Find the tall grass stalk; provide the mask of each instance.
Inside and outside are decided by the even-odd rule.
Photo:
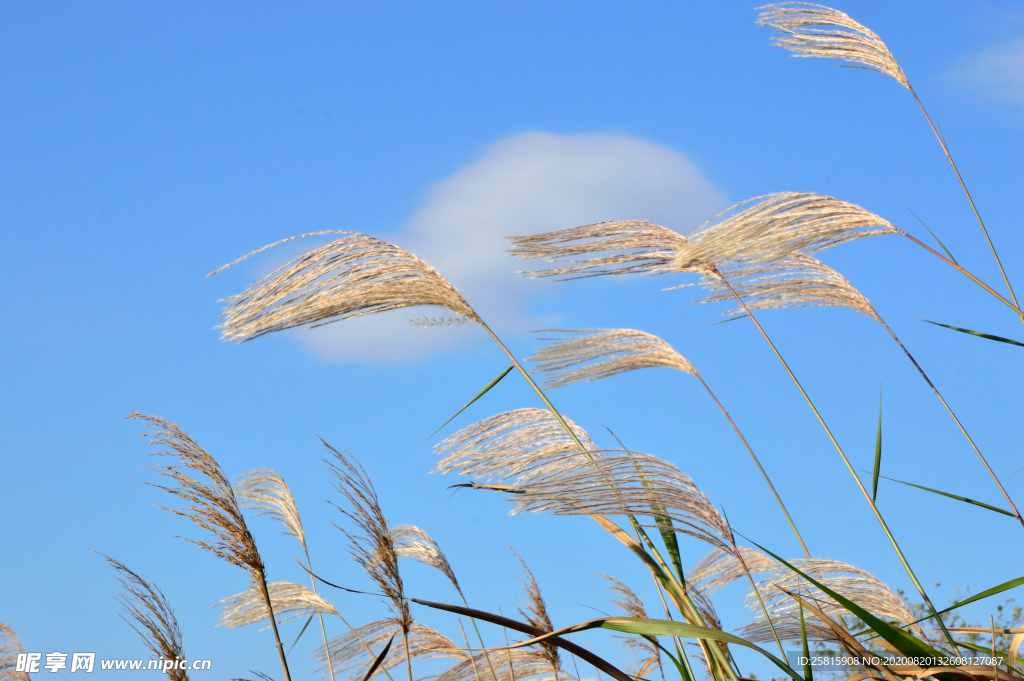
[[[728,281],[719,274],[720,281],[729,289],[778,359],[809,406],[835,448],[852,476],[898,556],[899,560],[943,632],[947,641],[959,656],[959,649],[941,618],[936,615],[936,610],[929,597],[914,572],[874,501],[820,413],[779,351],[744,301],[736,292]]]

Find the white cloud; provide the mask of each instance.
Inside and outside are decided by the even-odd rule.
[[[481,158],[428,189],[423,205],[396,235],[378,235],[425,259],[462,291],[472,306],[497,330],[521,331],[537,327],[539,321],[528,316],[527,303],[548,289],[550,282],[525,279],[514,274],[523,264],[506,256],[506,236],[528,234],[614,219],[644,219],[687,232],[724,207],[724,198],[688,159],[674,151],[634,137],[603,135],[560,135],[532,131],[501,140],[487,148]],[[298,334],[305,345],[320,357],[333,360],[380,361],[410,360],[464,343],[481,332],[478,328],[422,329],[410,325],[408,318],[448,313],[430,308],[414,308],[337,323]]]
[[[1024,35],[1006,44],[996,46],[968,57],[961,65],[952,72],[954,79],[986,100],[1019,105],[1024,105]]]

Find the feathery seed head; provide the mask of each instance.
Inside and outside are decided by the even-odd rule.
[[[161,590],[155,585],[145,580],[118,561],[106,555],[100,554],[117,571],[117,583],[121,590],[118,599],[127,614],[137,625],[127,622],[142,639],[147,649],[161,659],[170,660],[186,659],[183,647],[182,632],[171,607]],[[188,676],[185,670],[176,668],[168,670],[168,677],[174,681],[188,681]]]
[[[576,681],[574,677],[562,669],[558,670],[556,680],[550,663],[544,654],[531,649],[513,649],[491,654],[479,653],[471,659],[463,660],[435,678],[433,681],[476,681],[481,670],[486,669],[488,673],[486,678],[496,681]],[[494,676],[489,673],[493,668]]]
[[[888,221],[854,204],[819,194],[800,192],[780,192],[750,199],[730,207],[687,236],[690,244],[689,252],[680,252],[675,264],[677,271],[691,271],[695,262],[723,269],[767,263],[796,254],[811,254],[864,237],[900,233]]]
[[[829,616],[845,612],[843,607],[798,575],[765,554],[752,548],[737,547],[751,575],[765,575],[756,585],[781,639],[800,640],[798,605],[789,594],[798,593]],[[868,573],[848,564],[831,560],[802,558],[789,561],[805,573],[877,615],[891,618],[909,624],[915,619],[901,599],[884,584]],[[690,583],[708,595],[747,575],[731,547],[714,549],[697,562],[688,573]],[[774,637],[753,592],[746,596],[746,604],[758,618],[744,628],[745,635],[756,641],[772,641]],[[827,625],[813,618],[807,620],[808,636],[821,640],[831,640],[836,637]]]
[[[435,568],[444,574],[460,594],[461,590],[456,577],[442,549],[426,532],[413,525],[399,525],[391,529],[391,535],[395,553],[399,558],[408,557]]]
[[[675,531],[692,536],[718,547],[728,547],[728,525],[703,492],[676,467],[655,457],[639,453],[618,451],[590,460],[577,460],[540,469],[522,477],[512,487],[510,501],[516,505],[512,513],[545,512],[557,515],[641,516],[668,519],[676,525]]]
[[[609,588],[619,596],[622,600],[618,600],[612,601],[612,604],[620,608],[625,616],[635,618],[644,619],[648,618],[645,608],[642,601],[637,594],[621,581],[607,574],[598,573],[599,576],[609,582]]]
[[[354,533],[341,529],[350,542],[350,552],[390,601],[390,607],[404,630],[408,632],[413,620],[409,605],[404,595],[404,585],[398,567],[398,556],[391,530],[380,506],[376,491],[360,463],[349,454],[339,452],[324,441],[324,444],[334,457],[334,461],[327,461],[329,471],[335,476],[335,488],[341,493],[348,503],[346,508],[337,507],[355,527]]]
[[[17,656],[25,652],[15,632],[5,624],[0,623],[0,678],[16,681],[29,681],[29,673],[16,671],[17,667]]]
[[[794,56],[832,58],[850,62],[852,66],[880,72],[892,77],[909,90],[911,89],[905,74],[883,41],[873,32],[843,12],[822,5],[799,2],[789,2],[764,6],[758,20],[759,25],[773,27],[777,33],[772,40],[773,45],[793,52]]]
[[[294,618],[316,614],[339,615],[334,607],[307,587],[289,582],[274,582],[267,585],[276,620],[280,624]],[[230,628],[236,628],[265,621],[269,618],[263,595],[257,588],[253,587],[245,591],[222,600],[214,605],[222,607],[218,625]]]
[[[530,625],[545,633],[554,632],[553,624],[546,608],[546,605],[535,577],[523,558],[516,551],[512,550],[513,555],[518,559],[521,565],[523,576],[519,581],[525,593],[525,598],[522,602],[526,609],[516,606],[520,614]],[[561,661],[557,645],[546,639],[539,644],[539,650],[547,661],[551,669],[557,671],[561,669]]]
[[[222,314],[224,321],[219,327],[225,340],[244,342],[268,333],[308,325],[317,326],[336,321],[384,311],[422,305],[444,307],[475,322],[479,318],[462,296],[444,277],[422,260],[393,245],[367,235],[353,232],[336,232],[345,236],[293,260],[265,277],[241,294],[227,298],[227,306]]]
[[[730,286],[744,301],[750,309],[777,309],[795,307],[844,307],[864,313],[877,321],[881,321],[877,312],[865,297],[837,272],[810,256],[795,255],[765,265],[721,271],[721,278],[709,277],[702,282],[702,286],[713,294],[700,299],[696,302],[720,302],[734,299]],[[726,314],[742,314],[742,307],[729,310]],[[723,280],[728,281],[728,287]]]
[[[689,582],[699,587],[701,591],[709,596],[735,580],[744,577],[746,573],[737,557],[737,551],[741,555],[744,563],[751,574],[775,572],[780,568],[778,563],[760,551],[752,548],[737,546],[735,550],[730,546],[725,548],[715,548],[699,560],[687,573]]]
[[[637,369],[653,367],[666,367],[676,369],[697,377],[698,373],[690,363],[665,341],[651,334],[630,329],[577,329],[573,330],[550,330],[546,333],[575,334],[589,334],[540,339],[551,343],[533,354],[528,360],[538,363],[535,370],[545,375],[544,387],[555,388],[580,382],[596,380]]]
[[[173,486],[152,485],[186,502],[187,506],[183,510],[160,507],[187,518],[213,534],[214,541],[186,540],[247,571],[253,584],[257,584],[266,571],[252,535],[248,529],[231,485],[216,460],[176,425],[161,418],[132,412],[128,418],[144,420],[156,429],[145,434],[149,445],[167,448],[150,455],[175,457],[180,463],[176,465],[151,467],[147,469],[171,480]],[[200,481],[185,471],[192,471],[208,479],[209,483]]]
[[[467,474],[493,481],[509,480],[548,466],[560,465],[565,462],[587,460],[557,420],[546,410],[529,408],[506,412],[481,421],[458,432],[436,445],[436,450],[443,458],[435,464],[433,472]],[[585,431],[566,417],[567,423],[593,457],[597,449]]]
[[[260,468],[251,470],[236,477],[234,488],[240,507],[258,511],[257,515],[268,515],[282,524],[286,529],[285,533],[295,537],[305,549],[306,543],[302,523],[293,497],[284,479],[272,469]]]
[[[625,636],[618,635],[614,637],[623,639],[625,646],[633,651],[637,658],[637,668],[630,671],[632,676],[643,677],[639,672],[644,669],[653,669],[659,667],[661,663],[660,651],[656,645],[656,641],[646,636]],[[645,619],[649,618],[642,601],[637,594],[621,581],[609,575],[597,573],[603,578],[609,582],[609,587],[622,600],[615,600],[611,603],[620,609],[626,617]]]
[[[420,623],[412,623],[406,626],[396,619],[386,619],[357,627],[353,630],[332,639],[328,643],[329,654],[336,673],[352,672],[342,681],[361,681],[369,665],[392,637],[401,637],[404,631],[408,633],[409,658],[445,658],[468,659],[468,655],[444,635]],[[387,656],[371,678],[375,678],[388,669],[407,663],[405,644],[392,646]],[[327,673],[327,652],[322,645],[315,653],[316,659],[324,665],[322,672]],[[372,655],[366,649],[374,651]]]
[[[670,229],[642,221],[611,221],[529,236],[509,237],[511,244],[510,255],[522,259],[540,258],[552,262],[573,263],[567,266],[521,273],[529,277],[563,276],[578,278],[611,274],[626,274],[630,273],[653,274],[662,273],[677,256],[679,249],[685,247],[686,239]],[[581,259],[581,256],[606,252],[613,254]]]
[[[414,326],[425,329],[434,328],[450,328],[464,325],[476,320],[463,316],[455,317],[442,317],[440,318],[430,317],[410,318],[410,321]]]
[[[574,264],[526,273],[530,276],[566,276],[570,278],[639,272],[647,274],[690,273],[712,276],[715,269],[727,269],[764,264],[796,254],[809,254],[863,237],[901,233],[887,221],[853,204],[817,194],[796,192],[783,192],[750,199],[730,207],[685,237],[667,228],[641,222],[620,222],[602,223],[530,236],[509,238],[513,244],[510,254],[522,258],[541,258],[554,262],[568,262]]]

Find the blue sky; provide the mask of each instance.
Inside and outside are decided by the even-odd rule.
[[[294,234],[330,229],[357,230],[392,240],[427,259],[455,283],[523,358],[535,347],[529,329],[628,326],[661,335],[695,364],[731,411],[774,478],[814,554],[854,563],[899,589],[911,586],[837,456],[769,350],[746,321],[711,327],[725,308],[691,304],[691,291],[660,291],[684,280],[648,279],[559,283],[518,279],[500,237],[624,217],[651,220],[685,233],[728,204],[773,191],[814,191],[860,204],[924,239],[927,234],[895,197],[907,203],[967,267],[995,286],[999,277],[951,171],[909,94],[886,76],[798,59],[770,47],[751,4],[729,3],[147,3],[6,3],[0,9],[0,269],[5,310],[0,430],[4,554],[0,614],[29,651],[96,651],[100,657],[145,657],[134,632],[120,619],[111,570],[89,549],[109,553],[161,587],[177,610],[190,657],[214,659],[214,674],[228,679],[256,669],[279,675],[268,631],[218,629],[212,604],[245,588],[244,574],[174,537],[199,531],[153,506],[167,501],[154,482],[131,409],[176,421],[217,457],[230,476],[264,465],[282,472],[299,500],[316,566],[339,583],[367,585],[346,550],[318,436],[360,458],[375,481],[390,521],[421,525],[445,548],[474,606],[510,611],[518,594],[512,545],[534,568],[558,625],[589,619],[612,599],[595,572],[615,574],[653,602],[649,579],[629,556],[584,519],[508,515],[505,499],[446,488],[460,480],[428,474],[434,458],[427,436],[508,364],[479,331],[414,329],[403,312],[229,346],[217,338],[219,301],[305,248],[294,243],[207,280],[204,274],[250,250]],[[1024,270],[1018,199],[1024,153],[1024,11],[1011,2],[866,2],[838,5],[884,38],[942,129],[1013,278]],[[910,243],[888,237],[828,251],[824,259],[867,295],[943,391],[1013,494],[1024,500],[1021,403],[1020,350],[922,324],[924,318],[1020,339],[1024,332],[1001,305]],[[871,467],[879,387],[885,384],[885,473],[996,504],[1002,501],[977,459],[901,352],[874,322],[849,310],[790,310],[762,314],[765,324],[859,467]],[[607,425],[632,448],[667,458],[694,479],[745,535],[794,556],[798,548],[729,427],[689,377],[653,370],[553,392],[555,404],[608,446]],[[879,502],[923,580],[944,603],[958,586],[978,590],[1019,575],[1021,552],[1013,520],[889,484]],[[512,376],[460,416],[447,432],[504,410],[539,405],[521,379]],[[272,579],[302,580],[290,541],[259,518],[252,522]],[[409,593],[442,602],[453,597],[437,574],[408,565]],[[385,611],[373,598],[330,595],[351,622],[378,620]],[[715,602],[728,628],[749,620],[738,588],[721,592]],[[309,631],[292,654],[296,678],[313,674]],[[422,612],[424,621],[451,633],[454,621]],[[740,659],[761,677],[771,672],[746,655]],[[588,643],[604,651],[613,641],[595,634]],[[687,544],[688,565],[704,551]]]

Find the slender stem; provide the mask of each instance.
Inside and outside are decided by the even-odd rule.
[[[334,681],[335,677],[326,632],[322,613],[318,612],[319,619],[325,645],[325,653],[327,658],[331,679]],[[307,566],[309,569],[313,593],[317,595],[316,581],[314,577],[308,550],[303,539],[303,546],[307,560]]]
[[[480,675],[476,665],[475,657],[468,641],[461,619],[457,620],[466,645],[466,650],[471,662],[476,680],[481,681]]]
[[[558,421],[562,427],[569,435],[580,451],[586,454],[587,450],[562,416],[518,360],[483,320],[478,317],[477,321],[499,346],[514,364],[520,373],[538,395],[552,414]]]
[[[406,657],[409,681],[413,681],[413,678],[411,666],[411,654],[408,637],[408,632],[405,626],[403,626],[403,636],[405,645],[406,653]]]
[[[852,465],[819,412],[797,378],[746,304],[723,275],[715,269],[714,273],[718,278],[730,291],[749,317],[777,357],[813,412],[840,456],[872,510],[875,516],[894,549],[905,570],[934,616],[937,612],[926,592],[916,576],[876,505],[860,479]],[[959,655],[959,649],[941,619],[937,618],[948,642]]]
[[[888,325],[878,316],[878,320],[904,352],[917,369],[932,390],[946,409],[974,450],[997,485],[1019,521],[1024,526],[1024,520],[1007,492],[982,453],[943,397],[915,359]]]
[[[258,574],[258,584],[266,606],[276,643],[286,681],[290,681],[290,674],[285,654],[279,633],[266,581],[265,575],[261,570]]]
[[[547,408],[579,449],[588,459],[592,458],[579,437],[572,430],[569,425],[548,398],[542,389],[523,367],[501,339],[486,324],[477,314],[476,321],[498,345],[505,353],[519,372],[529,385],[541,398]],[[717,644],[712,644],[706,652],[711,651],[716,657],[715,662],[722,666],[728,674],[739,678],[739,675],[732,671]],[[671,582],[676,582],[664,561],[651,544],[654,554]],[[689,602],[689,597],[684,588],[675,585],[679,590],[681,599]],[[676,605],[685,616],[687,615],[680,602],[676,601]],[[638,524],[635,517],[628,515],[635,528]],[[709,655],[709,664],[714,669],[711,655]],[[696,609],[691,602],[689,604],[695,613]],[[700,639],[701,646],[707,642]],[[642,533],[645,538],[647,533]],[[699,621],[699,613],[696,617]]]
[[[668,607],[662,587],[658,580],[651,575],[655,585],[667,619],[671,621],[674,619]],[[687,671],[690,676],[691,681],[695,681],[688,660],[682,647],[682,643],[678,637],[673,637],[677,649]],[[641,540],[639,531],[635,528],[633,528],[639,544]],[[660,667],[660,651],[658,663]],[[664,680],[664,672],[662,669],[662,676]]]
[[[678,596],[672,599],[682,615],[688,622],[702,626],[708,626],[689,595],[689,589],[679,583],[672,574],[665,561],[650,538],[633,516],[629,516],[635,533],[640,536],[663,573]],[[716,642],[698,639],[709,665],[713,669],[717,666],[722,668],[724,674],[738,679],[742,676],[733,669],[721,648]]]
[[[507,629],[503,627],[503,632],[506,645],[505,647],[508,657],[509,670],[511,681],[516,681],[513,660],[511,653],[511,648],[509,647]],[[503,614],[499,605],[499,615],[503,615]]]
[[[908,88],[919,106],[941,147],[956,176],[980,226],[1015,306],[1019,308],[1019,304],[993,243],[978,210],[954,161],[943,138],[939,133],[922,103],[913,89],[908,84]]]
[[[734,430],[753,459],[755,463],[771,490],[787,519],[807,558],[811,556],[795,524],[776,489],[762,465],[745,438],[727,411],[706,383],[702,377],[698,375],[698,379],[718,406]]]
[[[760,593],[753,579],[749,569],[737,545],[730,524],[729,529],[729,538],[733,551],[743,570],[759,603],[761,609],[768,623],[778,647],[780,653],[781,659],[785,659],[786,655],[769,613]]]
[[[498,681],[494,667],[490,659],[486,646],[483,641],[478,627],[475,618],[470,618],[471,623],[476,633],[485,657],[492,674],[494,681]],[[463,593],[457,587],[457,590],[466,608],[469,609],[468,603]]]
[[[898,232],[940,259],[967,277],[1010,308],[1024,319],[1024,312],[1016,304],[1009,301],[976,276],[945,256],[939,253],[926,244],[922,242],[908,233],[897,229]]]
[[[377,655],[368,645],[353,627],[339,614],[339,618],[363,646],[370,656],[373,660]],[[380,668],[382,669],[389,680],[394,681],[386,667],[382,664]],[[328,657],[330,656],[330,651],[328,647],[326,650]]]

